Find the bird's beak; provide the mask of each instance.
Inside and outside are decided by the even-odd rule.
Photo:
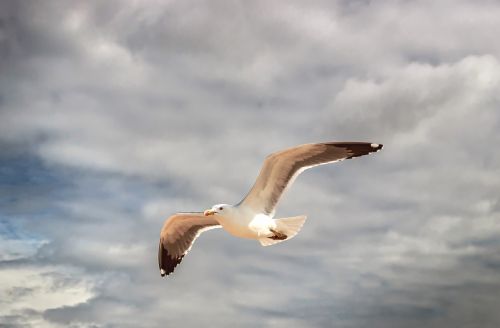
[[[205,210],[204,213],[205,216],[210,216],[215,214],[217,212],[212,209],[207,209],[209,210]]]

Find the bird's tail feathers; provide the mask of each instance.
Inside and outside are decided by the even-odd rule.
[[[276,230],[281,233],[285,234],[288,238],[282,239],[260,238],[259,241],[262,246],[269,246],[293,238],[301,229],[307,217],[304,215],[298,216],[285,218],[275,219],[276,225]]]

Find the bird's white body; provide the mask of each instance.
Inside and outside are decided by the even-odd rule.
[[[255,212],[251,208],[243,206],[220,205],[216,205],[212,208],[218,215],[214,215],[214,219],[218,221],[222,228],[234,236],[242,238],[255,239],[272,236],[273,234],[270,229],[276,229],[276,223],[272,216],[261,213]],[[223,211],[218,209],[223,208]]]

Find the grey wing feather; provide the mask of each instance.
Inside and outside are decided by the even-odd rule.
[[[328,143],[305,144],[274,153],[267,157],[263,165],[254,185],[246,196],[239,204],[250,207],[257,211],[269,214],[273,213],[275,207],[284,191],[302,171],[312,167],[320,165],[361,156],[380,150],[384,145],[361,142],[326,142]]]
[[[160,234],[160,240],[158,254],[159,267],[161,276],[167,275],[174,271],[175,267],[179,264],[190,249],[196,239],[202,232],[215,228],[221,227],[217,221],[211,217],[204,216],[203,213],[176,213],[166,220]]]

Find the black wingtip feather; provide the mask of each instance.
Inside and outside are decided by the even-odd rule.
[[[344,143],[334,143],[333,146],[343,148],[347,150],[352,154],[346,159],[352,159],[350,158],[358,157],[381,150],[384,146],[381,144],[372,143],[358,142],[346,142]]]
[[[177,258],[171,257],[167,250],[163,245],[161,241],[160,241],[159,245],[158,256],[158,260],[159,264],[160,274],[162,277],[167,276],[174,271],[175,267],[182,261],[183,256],[181,256]]]

